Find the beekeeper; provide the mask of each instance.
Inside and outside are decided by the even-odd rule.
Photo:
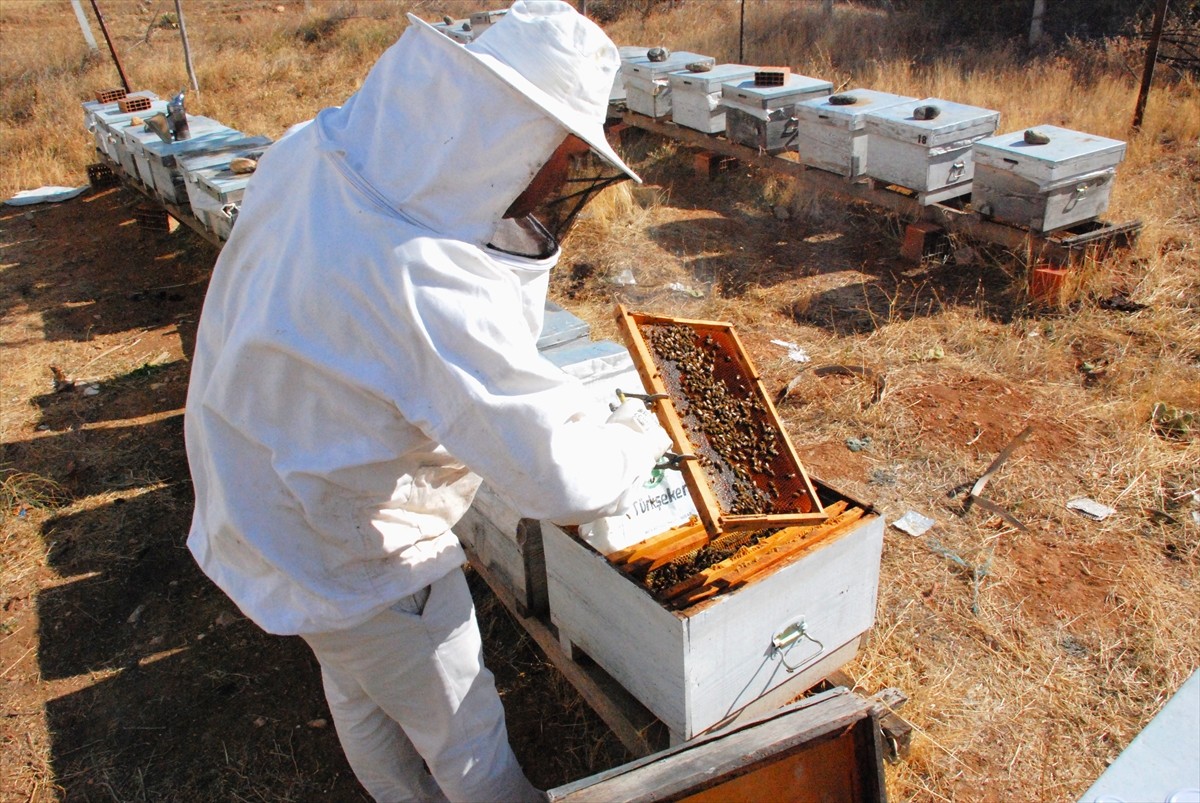
[[[345,105],[325,111],[267,149],[250,183],[236,225],[215,266],[199,326],[186,411],[186,439],[197,504],[187,544],[202,568],[248,617],[270,633],[302,635],[317,657],[336,730],[355,774],[375,799],[525,800],[539,797],[514,759],[492,675],[483,667],[480,638],[462,567],[466,557],[452,530],[483,480],[523,516],[574,525],[621,512],[670,441],[637,401],[599,414],[582,386],[542,358],[536,350],[550,271],[560,252],[552,233],[528,214],[560,189],[571,154],[591,150],[620,175],[637,178],[608,145],[602,128],[619,52],[598,26],[557,0],[524,0],[465,48],[415,17]]]

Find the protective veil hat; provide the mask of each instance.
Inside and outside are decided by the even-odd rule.
[[[450,51],[474,60],[531,101],[571,132],[582,139],[605,160],[639,183],[641,179],[616,153],[606,139],[604,131],[609,95],[620,61],[619,50],[598,26],[561,0],[519,0],[500,19],[469,44],[461,46],[413,14],[408,14],[409,22],[432,30]]]

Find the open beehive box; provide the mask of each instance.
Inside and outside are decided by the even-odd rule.
[[[883,537],[883,519],[869,507],[808,478],[753,365],[729,324],[635,314],[618,308],[618,319],[647,398],[664,426],[672,436],[676,452],[694,457],[679,464],[697,514],[692,521],[667,528],[622,549],[600,553],[570,529],[542,522],[549,614],[562,643],[590,657],[664,724],[676,742],[786,703],[855,656],[860,638],[873,624]]]
[[[756,370],[731,324],[647,315],[618,307],[618,322],[645,388],[653,395],[666,396],[651,405],[680,453],[692,457],[679,464],[708,536],[715,538],[726,532],[820,524],[828,518]]]

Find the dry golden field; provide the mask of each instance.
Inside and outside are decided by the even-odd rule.
[[[1021,257],[965,240],[918,266],[898,256],[902,223],[873,209],[808,195],[785,180],[745,166],[710,181],[695,174],[689,148],[627,129],[621,147],[647,182],[601,199],[572,233],[552,286],[553,298],[593,324],[594,336],[613,338],[612,305],[734,322],[770,387],[795,386],[779,410],[810,473],[898,518],[911,508],[939,522],[924,538],[887,530],[876,625],[848,672],[865,694],[896,686],[911,698],[900,712],[915,728],[910,755],[886,769],[891,800],[1076,800],[1200,663],[1200,93],[1195,77],[1160,68],[1141,131],[1129,131],[1143,58],[1137,41],[1072,42],[1030,54],[1017,45],[941,44],[915,19],[842,3],[828,20],[817,3],[747,0],[744,60],[854,85],[998,109],[1003,132],[1049,123],[1129,142],[1105,219],[1143,223],[1133,247],[1079,265],[1059,304],[1032,303]],[[191,512],[181,421],[191,343],[215,249],[189,231],[140,233],[131,221],[138,196],[115,188],[57,205],[0,209],[0,800],[361,800],[325,714],[315,663],[298,641],[261,635],[197,572],[182,544]],[[249,133],[274,136],[352,93],[378,54],[399,36],[408,9],[429,20],[481,10],[468,1],[185,2],[199,89],[187,107]],[[119,80],[93,20],[102,55],[89,55],[67,0],[3,0],[0,4],[0,198],[43,185],[81,186],[94,156],[79,104]],[[505,699],[514,745],[534,781],[545,788],[579,778],[628,758],[613,737],[477,583],[488,657]],[[171,1],[100,0],[131,85],[166,96],[188,84]],[[606,23],[616,43],[696,51],[738,61],[738,4],[730,0],[684,0]],[[947,493],[974,480],[1027,425],[1033,432],[991,480],[986,495],[1025,523],[1022,530]],[[882,400],[856,376],[817,374],[820,365],[855,365],[887,377]],[[1072,498],[1088,497],[1117,510],[1100,523],[1065,508]],[[772,340],[803,344],[813,363],[793,364]]]

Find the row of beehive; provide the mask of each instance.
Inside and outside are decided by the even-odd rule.
[[[243,195],[252,173],[235,173],[230,168],[231,161],[240,157],[256,160],[271,143],[268,137],[247,135],[204,116],[188,115],[188,138],[176,139],[169,130],[161,134],[145,121],[167,112],[167,103],[148,91],[127,93],[105,89],[95,100],[83,103],[85,126],[92,134],[98,151],[106,160],[119,167],[129,181],[137,183],[148,193],[173,208],[186,211],[222,241],[228,239]]]
[[[937,98],[918,98],[859,88],[833,94],[832,83],[778,69],[735,64],[716,64],[713,58],[690,52],[664,53],[642,48],[622,47],[622,67],[610,99],[637,113],[710,134],[723,134],[732,142],[773,154],[794,151],[804,164],[855,180],[864,177],[914,192],[924,205],[969,196],[973,210],[998,221],[1045,233],[1097,218],[1106,210],[1117,166],[1124,157],[1125,142],[1049,125],[1029,131],[997,135],[999,112]]]

